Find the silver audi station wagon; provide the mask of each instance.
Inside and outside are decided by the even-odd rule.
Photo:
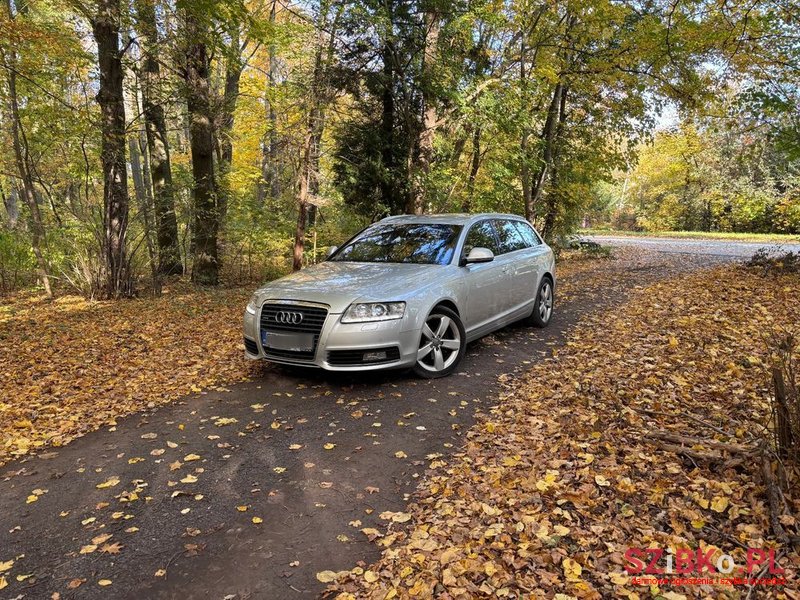
[[[553,253],[527,221],[515,215],[493,214],[442,214],[426,216],[393,216],[366,227],[338,249],[334,248],[326,261],[270,283],[257,290],[246,307],[244,318],[245,356],[251,359],[264,358],[272,362],[342,371],[351,371],[411,367],[420,377],[433,378],[449,375],[456,369],[465,352],[466,344],[522,318],[534,326],[545,327],[553,314],[555,276]]]

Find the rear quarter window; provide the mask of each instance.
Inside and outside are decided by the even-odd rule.
[[[514,225],[516,226],[523,238],[527,247],[533,247],[541,244],[542,242],[538,235],[529,224],[521,221],[513,221]]]

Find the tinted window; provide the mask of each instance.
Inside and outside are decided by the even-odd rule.
[[[526,246],[531,247],[541,244],[541,241],[533,229],[529,224],[519,221],[513,221],[514,225],[516,226],[523,238],[526,244]]]
[[[490,221],[481,221],[471,227],[467,235],[464,246],[464,256],[468,255],[471,250],[476,247],[481,247],[489,249],[495,254],[500,254],[494,227]]]
[[[379,223],[364,230],[335,253],[330,259],[334,261],[399,263],[434,264],[444,265],[449,264],[452,260],[456,242],[461,231],[461,226],[444,224],[407,224]]]
[[[497,220],[495,222],[500,243],[500,255],[517,250],[528,247],[520,232],[512,221],[504,220]]]

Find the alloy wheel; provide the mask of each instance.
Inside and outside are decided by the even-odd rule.
[[[551,318],[553,307],[553,299],[552,286],[549,281],[544,281],[541,287],[537,304],[537,308],[541,321],[546,324]]]
[[[434,313],[429,316],[423,328],[417,358],[417,365],[426,371],[436,373],[446,370],[459,358],[462,342],[461,334],[454,320],[448,316]]]

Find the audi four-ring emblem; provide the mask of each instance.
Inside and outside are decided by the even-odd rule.
[[[299,312],[281,311],[276,313],[274,318],[276,322],[283,324],[298,324],[302,322],[303,318],[303,314]]]

